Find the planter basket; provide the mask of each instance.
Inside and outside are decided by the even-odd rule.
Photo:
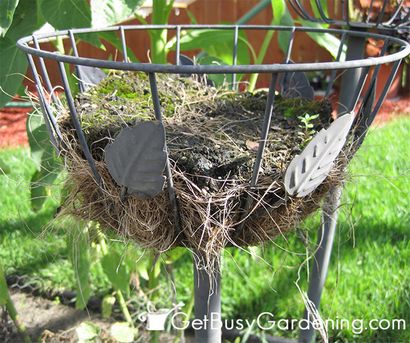
[[[51,142],[67,164],[69,193],[63,212],[97,221],[144,246],[163,251],[177,245],[185,246],[194,250],[195,317],[201,319],[214,313],[220,314],[220,277],[218,265],[221,250],[226,246],[243,246],[260,244],[288,231],[317,208],[324,196],[324,243],[331,245],[345,167],[361,144],[388,91],[401,62],[410,52],[409,44],[396,38],[373,33],[297,27],[206,25],[169,25],[165,26],[124,26],[101,29],[78,29],[26,37],[19,40],[18,45],[27,55],[37,88],[42,111]],[[238,65],[238,43],[241,32],[253,30],[287,32],[288,48],[282,63],[258,65]],[[216,42],[220,33],[232,34],[232,65],[197,65],[181,54],[181,38],[188,32],[213,31]],[[131,63],[128,59],[127,39],[135,33],[165,29],[175,37],[175,64]],[[292,63],[293,49],[300,39],[306,39],[306,32],[317,35],[332,34],[340,39],[337,57],[321,63]],[[116,33],[120,40],[122,60],[106,60],[82,55],[76,44],[77,36],[99,32]],[[330,252],[320,248],[316,255],[321,271],[314,263],[309,299],[318,306]],[[247,75],[256,73],[267,74],[270,80],[268,91],[245,93]],[[58,37],[65,38],[71,45],[73,56],[42,50],[42,43]],[[320,73],[327,82],[322,100],[316,99],[306,75],[310,72]],[[380,56],[363,59],[365,43],[368,37],[384,41]],[[206,328],[195,333],[198,342],[221,342],[221,330]],[[375,93],[380,65],[392,63],[392,70],[381,93]],[[80,92],[75,96],[67,73],[72,65]],[[210,81],[222,76],[229,82],[222,88],[213,88]],[[47,70],[57,65],[61,80],[51,80]],[[309,330],[301,339],[308,343],[312,336]],[[59,94],[53,92],[61,86],[65,92]],[[198,51],[183,51],[191,56]],[[307,120],[306,113],[314,117]]]
[[[326,30],[296,27],[246,26],[171,26],[123,26],[97,30],[83,29],[65,31],[23,38],[17,44],[26,53],[34,75],[46,124],[55,147],[66,160],[71,190],[64,211],[88,219],[95,220],[143,246],[163,251],[179,244],[198,251],[206,256],[207,268],[211,269],[224,246],[245,246],[263,243],[287,231],[319,207],[321,200],[328,190],[342,183],[345,166],[361,143],[368,128],[380,107],[400,62],[410,51],[408,44],[395,38],[374,34],[332,29]],[[232,65],[181,65],[180,38],[185,31],[205,29],[232,32]],[[288,53],[283,63],[264,65],[236,65],[239,33],[244,30],[289,31]],[[130,63],[127,58],[126,37],[134,31],[164,29],[176,34],[176,63],[172,64]],[[339,54],[334,60],[318,63],[292,63],[292,48],[303,33],[310,31],[320,34],[330,33],[340,37]],[[117,31],[122,41],[124,60],[112,61],[81,57],[75,42],[75,35],[101,31]],[[384,40],[383,55],[375,58],[340,60],[347,41],[364,41],[369,37]],[[314,125],[318,132],[315,137],[303,138],[298,120],[286,118],[285,111],[296,108],[301,101],[309,108],[320,103],[316,113],[321,114]],[[325,97],[329,97],[338,75],[351,75],[342,79],[340,96],[333,94],[331,103],[315,101],[305,73],[312,71],[325,73],[329,80]],[[247,86],[239,78],[248,73],[263,73],[272,75],[268,91],[252,94],[238,92]],[[42,50],[40,42],[56,37],[69,38],[74,57]],[[44,60],[58,64],[65,97],[55,94]],[[379,97],[375,97],[377,75],[381,64],[390,62],[394,64],[390,77]],[[133,106],[121,97],[119,88],[130,80],[131,89],[142,96]],[[224,74],[230,81],[228,90],[223,91],[210,86],[207,76]],[[65,65],[74,65],[80,92],[75,98],[69,85]],[[107,107],[111,108],[100,119],[109,121],[110,115],[117,116],[113,123],[103,123],[98,130],[92,121]],[[103,93],[106,102],[96,104],[92,101],[116,79],[120,82],[114,85],[113,92]],[[371,69],[372,73],[366,93],[361,90]],[[398,53],[385,54],[389,45],[397,45]],[[118,70],[106,78],[101,69]],[[331,112],[337,113],[338,118],[332,122]],[[229,154],[223,165],[221,155]]]

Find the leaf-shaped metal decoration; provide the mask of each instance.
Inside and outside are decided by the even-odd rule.
[[[143,198],[153,197],[162,191],[164,184],[165,178],[163,174],[166,164],[167,155],[165,151],[165,131],[161,122],[148,121],[142,122],[133,127],[127,127],[122,130],[116,138],[113,143],[108,144],[105,149],[105,159],[109,172],[117,184],[126,188],[127,193]]]
[[[284,182],[286,190],[290,195],[301,197],[308,195],[316,189],[324,180],[328,175],[332,167],[335,160],[339,154],[343,147],[347,137],[354,118],[354,113],[351,112],[338,118],[331,124],[327,130],[323,129],[319,132],[314,137],[305,148],[300,155],[295,156],[286,170]]]
[[[304,72],[292,72],[288,73],[285,73],[281,82],[282,86],[283,95],[289,98],[294,98],[299,97],[311,100],[314,98],[314,89],[312,88],[308,79]],[[293,61],[289,61],[289,63],[293,63]]]
[[[84,89],[85,91],[97,84],[104,79],[107,75],[100,69],[96,67],[83,66],[79,65],[78,64],[77,69],[79,73],[79,77],[83,83]]]

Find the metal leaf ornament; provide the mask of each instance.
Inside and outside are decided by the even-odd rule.
[[[314,90],[311,86],[309,80],[304,72],[290,72],[284,74],[282,81],[282,91],[284,96],[290,98],[303,98],[311,100],[314,98]],[[294,62],[290,60],[288,63],[293,64]]]
[[[78,64],[77,68],[81,81],[83,81],[84,90],[86,91],[90,88],[97,84],[101,81],[107,77],[107,75],[100,69],[96,67],[83,66],[79,65]]]
[[[324,180],[328,175],[336,159],[343,147],[345,142],[354,118],[354,112],[349,113],[341,116],[332,123],[327,130],[323,129],[319,132],[314,137],[305,148],[300,155],[295,156],[286,170],[284,182],[286,191],[292,196],[303,197],[314,191]]]
[[[163,174],[166,164],[167,155],[165,151],[165,130],[161,122],[147,121],[149,122],[142,122],[133,127],[127,127],[122,130],[116,138],[113,143],[108,144],[105,149],[105,160],[109,172],[117,184],[125,188],[127,193],[143,198],[148,198],[153,197],[162,191],[165,180]]]

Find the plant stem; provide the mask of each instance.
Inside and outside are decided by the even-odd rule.
[[[151,302],[155,302],[155,301],[158,296],[158,290],[157,290],[159,282],[159,272],[158,268],[160,268],[160,262],[159,264],[157,253],[153,252],[151,253],[150,260],[150,268],[148,272],[148,287],[151,292],[150,296],[150,300]],[[150,334],[150,342],[153,343],[158,343],[159,341],[159,332],[157,331],[151,331]]]
[[[153,63],[166,64],[167,62],[167,54],[168,52],[166,48],[167,38],[167,29],[160,29],[158,30],[153,30],[149,31],[151,40],[151,58]],[[169,1],[171,2],[169,4],[167,0],[153,0],[152,11],[152,24],[157,25],[164,25],[168,23],[169,15],[173,5],[173,0]]]
[[[2,265],[0,263],[0,288],[1,286],[0,293],[0,305],[3,304],[5,305],[7,313],[13,321],[18,331],[21,335],[23,339],[24,343],[30,343],[32,342],[23,323],[21,321],[12,299],[8,290],[7,284],[4,273]]]
[[[194,301],[195,297],[194,296],[195,294],[193,290],[192,289],[192,293],[188,303],[184,308],[184,312],[188,321],[191,316],[193,309],[194,305]],[[173,342],[173,343],[177,343],[181,341],[183,336],[184,336],[184,330],[180,330],[179,333],[175,338]]]
[[[116,293],[117,299],[122,312],[126,320],[132,327],[134,326],[133,321],[126,304],[125,300],[121,291],[117,289]]]
[[[130,313],[127,306],[123,295],[121,291],[117,289],[115,293],[116,293],[117,300],[124,317],[131,327],[135,327]],[[104,234],[100,231],[98,225],[95,226],[95,227],[99,240],[99,246],[100,244],[102,254],[104,255],[108,254],[108,248],[106,243]]]
[[[262,64],[273,36],[274,32],[273,30],[269,30],[266,34],[261,46],[259,53],[256,60],[255,64]],[[252,74],[249,80],[248,91],[253,92],[255,88],[259,74]],[[274,25],[274,22],[272,22],[271,25]]]

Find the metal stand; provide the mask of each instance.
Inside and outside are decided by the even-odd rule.
[[[75,29],[50,33],[38,34],[21,38],[16,45],[26,53],[38,91],[45,122],[49,131],[50,139],[56,147],[64,144],[55,115],[56,109],[61,109],[61,102],[53,91],[59,83],[50,81],[45,61],[57,61],[69,111],[83,154],[93,174],[94,181],[101,186],[101,178],[79,119],[67,73],[70,65],[77,71],[80,91],[86,89],[82,79],[88,67],[94,68],[135,71],[148,73],[154,113],[157,121],[161,121],[162,113],[156,78],[157,73],[191,75],[231,74],[235,89],[235,75],[262,73],[272,75],[270,88],[266,102],[266,108],[257,156],[255,160],[250,186],[256,187],[272,113],[277,77],[287,73],[301,73],[315,71],[330,74],[329,91],[331,90],[337,72],[341,73],[342,77],[339,114],[351,111],[355,106],[362,92],[362,87],[371,67],[377,70],[383,64],[394,62],[394,66],[381,96],[376,99],[374,93],[368,92],[369,106],[366,104],[362,122],[369,125],[380,107],[402,59],[410,54],[410,45],[394,37],[380,35],[369,32],[357,32],[330,28],[320,29],[305,27],[281,27],[261,25],[130,25],[105,28]],[[195,318],[203,321],[196,331],[197,321],[194,328],[197,343],[221,343],[221,324],[220,275],[218,270],[211,280],[201,264],[202,256],[197,252],[194,272],[195,276]],[[222,30],[233,35],[232,65],[196,64],[185,65],[181,64],[181,33],[187,30]],[[288,32],[288,49],[285,62],[278,64],[238,64],[238,36],[245,30],[256,30],[271,34],[277,31]],[[175,32],[176,41],[175,47],[176,59],[175,64],[128,63],[126,36],[139,31],[151,32],[149,30],[167,30]],[[337,188],[330,192],[323,210],[323,227],[319,233],[320,240],[309,288],[309,296],[318,309],[329,263],[335,229],[341,189]],[[299,40],[299,32],[313,32],[317,34],[333,34],[341,37],[338,56],[332,63],[325,62],[289,63],[295,39]],[[120,33],[123,61],[101,59],[98,55],[91,57],[83,56],[76,45],[80,34],[96,34],[105,32]],[[73,54],[60,54],[42,49],[41,42],[56,38],[69,39]],[[362,59],[365,43],[368,37],[384,41],[383,53],[378,57]],[[177,227],[180,223],[179,213],[168,160],[166,167],[167,182],[170,202],[173,206],[174,221]],[[297,13],[299,8],[301,15],[306,20],[312,19],[307,12],[303,12],[299,1],[289,1]],[[302,342],[310,342],[314,335],[314,331],[303,331],[301,335]],[[323,22],[338,23],[326,17],[320,2],[316,0]],[[349,26],[348,4],[346,1],[344,7],[343,23]],[[269,0],[262,0],[251,14],[256,13],[269,4]],[[346,61],[340,59],[346,38],[348,48]],[[400,48],[397,52],[389,53],[387,49],[392,43],[394,47]],[[43,81],[52,98],[48,99],[43,89]],[[379,26],[380,20],[375,25],[367,24],[359,29]],[[242,17],[239,22],[248,21],[249,15]],[[372,85],[374,86],[377,75],[374,71]],[[38,73],[35,61],[39,63],[41,75]],[[372,107],[372,102],[376,100],[376,106]],[[363,135],[368,127],[364,126]]]
[[[194,327],[195,333],[195,343],[220,343],[222,335],[221,321],[221,317],[220,274],[219,270],[215,271],[215,275],[210,279],[209,275],[204,269],[200,267],[200,260],[196,257],[194,257],[194,295],[195,303],[194,307],[195,313],[195,319],[199,319],[201,321],[199,330]]]
[[[319,309],[322,294],[327,275],[332,250],[338,215],[338,209],[342,192],[342,187],[337,187],[330,189],[326,198],[322,209],[322,224],[318,234],[318,247],[314,259],[312,271],[309,282],[308,295],[309,300]],[[343,113],[354,109],[355,103],[353,103],[354,96],[356,89],[363,80],[361,80],[362,68],[348,69],[342,79],[341,86],[340,102],[338,113]],[[361,37],[349,37],[347,44],[347,53],[346,60],[351,60],[363,58],[366,40]],[[315,334],[314,329],[311,324],[307,329],[301,330],[299,340],[302,343],[309,343],[313,341]],[[307,310],[305,310],[304,319],[312,321]]]
[[[308,297],[315,305],[317,309],[320,304],[321,296],[326,279],[332,250],[338,215],[338,209],[342,192],[342,187],[338,187],[331,190],[325,200],[323,208],[321,229],[319,230],[318,241],[318,249],[314,257],[313,268],[309,284]],[[305,330],[301,330],[299,342],[308,343],[312,342],[315,334],[313,327],[310,327]],[[311,320],[311,319],[307,310],[305,310],[304,319]]]

